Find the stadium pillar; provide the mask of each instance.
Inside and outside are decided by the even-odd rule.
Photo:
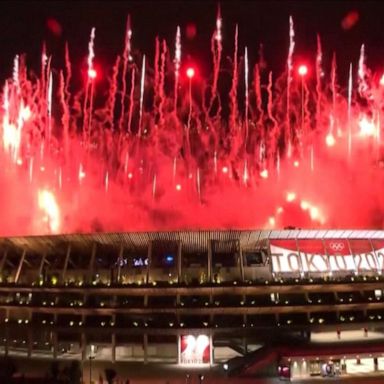
[[[245,278],[244,267],[243,255],[241,245],[239,240],[238,241],[239,257],[240,267],[240,271],[241,279],[244,283]]]
[[[182,243],[180,240],[178,243],[178,248],[177,265],[177,269],[178,283],[179,285],[182,281]],[[177,294],[176,297],[176,304],[178,308],[180,305],[180,294]],[[176,314],[176,318],[179,325],[180,323],[180,313],[177,309]]]
[[[144,364],[147,364],[148,362],[148,336],[149,335],[145,334],[143,336],[143,342],[144,358]]]
[[[0,274],[2,273],[7,257],[7,250],[5,250],[2,258],[0,264]]]
[[[56,359],[57,359],[58,351],[58,340],[57,331],[55,331],[57,330],[53,331],[53,358]]]
[[[112,341],[111,339],[112,348],[111,346],[112,351],[111,351],[112,353],[112,357],[111,355],[112,361],[112,363],[115,363],[116,361],[116,335],[114,332],[112,335]]]
[[[66,254],[61,278],[63,284],[65,282],[66,274],[71,251],[71,244],[68,244],[67,250]]]
[[[92,283],[94,275],[95,265],[96,252],[97,248],[97,244],[95,243],[93,243],[92,250],[89,267],[89,276],[88,278],[90,283]]]
[[[30,358],[31,358],[32,354],[33,338],[32,329],[30,328],[28,328],[27,338],[27,357]]]
[[[178,282],[180,285],[182,278],[182,243],[180,240],[178,243],[177,261],[177,270]]]
[[[243,349],[245,356],[248,352],[248,349],[247,338],[245,334],[243,337]]]
[[[39,267],[37,279],[39,279],[43,272],[44,265],[46,260],[46,253],[44,252],[42,256],[41,261]]]
[[[86,359],[86,337],[84,332],[82,332],[81,335],[81,349],[82,361],[85,361]]]
[[[153,242],[151,241],[149,241],[148,248],[147,259],[148,259],[146,275],[146,284],[149,284],[150,280],[150,268],[151,262],[152,250]]]
[[[15,277],[15,283],[17,283],[19,279],[26,254],[26,250],[24,249],[21,257],[20,260]]]
[[[124,248],[122,243],[119,251],[117,267],[118,267],[117,274],[117,283],[120,284],[121,282],[121,261],[123,258],[123,256]]]
[[[336,304],[340,303],[339,302],[339,297],[337,291],[335,291],[333,292],[334,296],[334,299]],[[335,312],[337,319],[339,319],[340,313],[339,309],[338,311],[337,309]]]
[[[8,326],[6,326],[5,331],[5,337],[4,350],[5,356],[8,356],[9,348],[9,330]]]
[[[212,281],[212,240],[209,240],[208,247],[208,263],[207,268],[208,282],[211,283]]]

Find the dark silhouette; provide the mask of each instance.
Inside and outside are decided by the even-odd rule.
[[[108,384],[112,384],[117,374],[115,370],[110,368],[106,368],[108,369],[105,369],[105,376],[108,383]]]
[[[17,368],[13,360],[8,357],[5,357],[0,360],[0,383],[10,383],[14,374],[17,372]]]
[[[58,361],[54,361],[51,363],[50,370],[50,376],[53,383],[59,382],[58,381],[58,380],[60,373],[59,363]]]
[[[72,361],[67,370],[67,374],[68,384],[80,384],[81,382],[81,372],[80,363],[77,361]]]

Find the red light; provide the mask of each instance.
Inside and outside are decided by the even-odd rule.
[[[54,35],[59,36],[62,34],[62,27],[58,21],[56,19],[52,18],[48,18],[46,22],[46,25],[47,27]]]
[[[95,79],[97,77],[97,73],[95,69],[89,69],[88,74],[89,78],[91,79]]]
[[[326,137],[326,144],[329,148],[330,147],[334,146],[336,142],[334,137],[332,133],[329,133]]]
[[[191,40],[195,38],[197,33],[197,28],[195,24],[193,23],[188,23],[186,27],[186,37]]]
[[[192,79],[193,78],[195,74],[195,70],[191,67],[189,67],[186,72],[187,77],[190,79]]]
[[[355,26],[359,20],[360,17],[358,12],[355,10],[351,11],[342,19],[341,25],[344,30],[348,30]]]
[[[298,69],[298,73],[300,76],[304,76],[307,75],[308,71],[308,69],[306,65],[300,65]]]
[[[384,86],[384,73],[381,77],[379,82],[381,86]]]

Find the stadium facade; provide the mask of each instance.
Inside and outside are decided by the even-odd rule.
[[[384,247],[384,231],[295,230],[276,231],[194,231],[86,234],[3,238],[0,242],[0,352],[6,355],[38,358],[119,361],[153,362],[191,367],[222,366],[229,374],[254,375],[266,364],[275,363],[281,377],[302,378],[313,376],[352,375],[356,373],[376,374],[384,370],[384,297],[383,293]]]

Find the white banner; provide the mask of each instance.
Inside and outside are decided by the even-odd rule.
[[[371,249],[371,252],[353,253],[350,248],[345,246],[346,240],[334,240],[325,245],[325,249],[321,250],[316,242],[320,240],[312,240],[314,243],[308,244],[303,248],[311,249],[318,248],[316,253],[307,252],[303,252],[301,247],[291,240],[278,240],[270,242],[270,248],[272,260],[272,271],[275,273],[309,273],[352,272],[381,272],[384,268],[384,247],[376,250]],[[333,250],[335,254],[329,254]]]

